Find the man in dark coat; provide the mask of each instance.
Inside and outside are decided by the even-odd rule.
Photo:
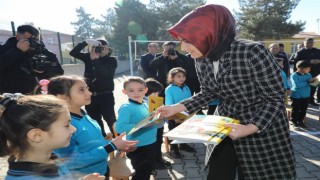
[[[314,48],[314,40],[311,38],[306,38],[304,41],[305,48],[304,48],[297,52],[294,58],[294,63],[295,65],[298,61],[303,60],[307,61],[312,64],[310,74],[314,77],[318,76],[320,73],[320,50],[316,48]],[[309,103],[310,104],[314,106],[318,106],[319,105],[315,103],[314,99],[314,95],[318,86],[311,86],[311,89]],[[318,89],[317,95],[317,99],[319,102],[320,98],[320,92]]]
[[[149,66],[151,61],[156,57],[156,55],[159,51],[159,44],[154,42],[149,44],[148,45],[148,53],[141,56],[140,65],[143,70],[145,79],[150,78],[156,78],[157,74],[157,71]]]
[[[0,84],[0,89],[1,93],[17,93],[28,94],[32,93],[37,84],[39,80],[44,78],[48,79],[54,76],[58,75],[62,75],[64,72],[55,54],[46,49],[43,43],[39,39],[40,37],[39,30],[34,27],[30,25],[22,25],[17,28],[17,35],[8,39],[4,45],[0,49],[0,73],[1,77]]]
[[[187,61],[187,57],[185,55],[181,54],[177,51],[176,50],[176,43],[171,41],[168,41],[163,44],[163,50],[162,54],[158,56],[153,60],[152,60],[150,64],[150,68],[155,69],[157,73],[157,75],[156,79],[165,87],[167,86],[167,77],[168,73],[171,69],[176,67],[180,67],[184,68],[187,72],[188,73],[187,69],[189,69]]]

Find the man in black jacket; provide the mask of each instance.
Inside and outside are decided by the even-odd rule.
[[[157,75],[156,79],[165,87],[167,87],[167,77],[168,73],[171,69],[176,67],[180,67],[184,68],[187,72],[188,73],[189,66],[187,62],[187,58],[185,55],[181,54],[177,51],[176,50],[176,43],[171,41],[168,41],[163,44],[163,50],[162,54],[157,54],[156,58],[150,62],[150,68],[154,69],[157,71]]]
[[[117,68],[117,60],[115,57],[111,57],[109,53],[108,42],[104,40],[97,40],[89,39],[78,44],[70,51],[70,55],[84,62],[85,68],[84,77],[87,79],[86,82],[89,87],[89,89],[92,93],[91,104],[85,107],[88,113],[91,118],[96,120],[99,124],[101,128],[103,136],[106,137],[107,135],[104,129],[102,118],[106,121],[112,134],[114,129],[112,127],[116,119],[114,108],[115,102],[113,93],[114,87],[114,81],[113,81],[116,68]],[[91,45],[92,47],[90,52],[81,52],[87,45]]]
[[[17,33],[16,37],[9,38],[6,42],[0,49],[0,93],[17,93],[28,94],[32,93],[38,82],[40,80],[44,78],[48,79],[54,76],[58,75],[62,75],[64,72],[55,54],[46,49],[43,43],[39,39],[39,30],[34,27],[30,25],[22,25],[17,28]]]
[[[310,74],[314,77],[318,76],[320,73],[320,50],[314,47],[314,40],[311,38],[306,38],[304,41],[304,46],[306,47],[297,52],[294,58],[294,61],[295,65],[298,61],[302,60],[307,61],[312,64]],[[311,89],[309,103],[310,104],[314,106],[318,106],[319,105],[315,103],[314,99],[314,95],[318,86],[314,87],[315,86],[311,86]],[[317,95],[317,99],[319,102],[320,98],[320,92],[318,89]]]
[[[159,51],[159,44],[154,42],[148,44],[148,53],[141,56],[140,64],[142,68],[144,73],[144,77],[145,79],[150,78],[156,78],[157,74],[157,71],[149,66],[151,61],[156,57],[156,55]]]

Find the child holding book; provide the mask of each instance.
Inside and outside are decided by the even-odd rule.
[[[178,67],[171,69],[168,74],[167,84],[168,83],[169,84],[165,90],[165,104],[166,106],[175,104],[181,101],[190,97],[191,97],[191,92],[188,86],[184,84],[186,79],[186,72],[183,68],[179,67]],[[171,144],[170,147],[170,152],[172,157],[175,158],[181,158],[181,155],[179,150],[184,150],[188,152],[195,152],[195,149],[184,143],[183,143],[179,145],[179,148],[177,144]],[[178,119],[173,119],[175,120],[168,120],[168,127],[170,131],[179,125],[183,122]]]
[[[44,95],[28,96],[22,96],[15,94],[9,94],[7,93],[0,97],[0,119],[1,123],[0,136],[1,147],[0,152],[1,156],[10,155],[8,160],[9,166],[5,179],[9,180],[46,179],[74,179],[74,177],[58,157],[58,156],[52,153],[54,149],[68,146],[72,135],[76,130],[70,123],[70,118],[67,106],[64,102],[53,96]],[[96,173],[80,178],[83,179],[105,179],[105,177]]]
[[[313,82],[315,78],[312,78],[311,74],[309,73],[312,65],[309,62],[305,61],[299,61],[296,63],[297,71],[292,74],[290,78],[292,83],[292,89],[291,87],[292,92],[290,97],[292,101],[291,108],[292,106],[291,120],[296,128],[300,127],[304,128],[307,126],[303,123],[303,119],[305,118],[309,100],[311,88],[309,83]]]
[[[157,131],[156,150],[156,156],[155,169],[162,169],[169,168],[171,167],[171,163],[163,159],[163,154],[162,156],[161,148],[163,141],[163,134],[165,121],[161,121],[157,126],[158,127]],[[148,103],[148,97],[150,96],[154,96],[159,97],[159,93],[160,95],[163,90],[163,87],[161,83],[156,80],[152,78],[149,78],[145,80],[148,90],[146,94],[144,99],[145,103]],[[154,111],[155,109],[151,110]]]
[[[109,176],[109,169],[107,165],[108,154],[118,149],[124,151],[130,151],[138,143],[134,141],[128,141],[122,140],[123,134],[114,139],[112,142],[103,138],[99,124],[88,115],[82,107],[91,103],[91,97],[92,93],[88,90],[88,87],[83,78],[79,76],[58,76],[51,79],[48,85],[48,93],[57,96],[57,97],[66,101],[71,115],[71,124],[78,129],[71,138],[70,144],[67,148],[56,149],[55,152],[65,159],[65,163],[69,169],[78,175],[96,172],[105,175],[107,179]]]
[[[129,99],[126,103],[122,104],[118,111],[118,117],[115,130],[119,133],[128,132],[138,123],[146,117],[149,113],[147,104],[143,103],[142,101],[146,94],[148,90],[145,82],[142,78],[138,77],[129,77],[124,83],[122,92],[127,95]],[[149,180],[151,175],[154,168],[154,163],[156,159],[156,141],[157,127],[154,123],[150,123],[149,125],[144,127],[138,131],[131,135],[127,135],[127,140],[138,140],[137,149],[134,151],[127,153],[127,157],[131,160],[132,165],[135,170],[135,174],[133,175],[132,180]]]

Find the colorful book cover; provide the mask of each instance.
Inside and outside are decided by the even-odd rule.
[[[142,128],[150,124],[151,123],[152,123],[160,118],[160,113],[150,112],[152,113],[150,113],[140,121],[129,131],[128,135],[130,135]]]
[[[227,117],[211,115],[195,115],[164,135],[170,139],[188,143],[202,143],[218,145],[231,131],[231,128],[227,128],[222,125],[228,123],[232,123],[239,124],[239,121],[235,119]]]
[[[150,95],[152,96],[148,96],[148,100],[149,112],[150,113],[154,111],[158,108],[163,105],[164,99],[163,97],[156,96]]]

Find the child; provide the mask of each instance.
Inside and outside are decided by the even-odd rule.
[[[58,76],[51,79],[48,85],[48,93],[57,96],[57,97],[66,101],[71,115],[71,124],[77,128],[77,130],[72,137],[68,147],[54,150],[55,152],[65,159],[65,163],[69,169],[73,171],[76,174],[86,174],[96,172],[105,175],[107,179],[109,176],[109,171],[107,165],[108,154],[118,149],[125,151],[134,146],[138,142],[126,141],[122,141],[123,134],[118,137],[111,142],[103,138],[99,124],[88,115],[82,108],[84,106],[90,104],[92,94],[88,89],[88,87],[83,78],[79,76]]]
[[[72,175],[66,167],[62,163],[56,155],[52,153],[53,149],[69,146],[71,136],[76,130],[70,123],[70,118],[67,106],[64,102],[52,96],[45,95],[29,96],[24,96],[20,97],[12,94],[4,94],[4,96],[0,96],[0,119],[1,123],[0,136],[1,147],[0,152],[1,156],[10,155],[8,160],[9,164],[9,168],[5,179],[11,180],[44,179],[73,179]],[[96,173],[84,177],[81,179],[104,179],[105,177]]]
[[[169,168],[171,167],[171,163],[163,159],[161,148],[163,141],[163,137],[164,125],[165,121],[163,121],[157,125],[158,129],[157,130],[156,151],[156,156],[155,169],[159,170],[160,169],[164,169]],[[147,103],[148,103],[148,97],[152,95],[153,96],[160,96],[158,95],[162,92],[163,88],[162,84],[156,80],[152,78],[149,78],[145,80],[148,90],[146,94],[145,95],[144,101]]]
[[[149,113],[147,104],[141,102],[148,90],[145,82],[142,78],[138,77],[131,77],[124,81],[123,89],[123,93],[127,95],[129,99],[126,103],[122,104],[118,111],[118,117],[115,130],[119,133],[126,132],[128,133],[133,127]],[[127,153],[127,157],[131,160],[132,165],[135,170],[135,174],[133,175],[132,180],[149,180],[153,169],[154,169],[154,164],[156,157],[156,140],[157,126],[152,123],[146,127],[143,128],[131,135],[126,136],[128,140],[140,140],[135,151]]]
[[[190,97],[191,97],[191,92],[189,88],[184,83],[186,79],[186,72],[183,68],[179,67],[178,67],[171,69],[168,74],[168,78],[167,80],[168,86],[165,90],[165,105],[172,105]],[[183,143],[179,145],[179,149],[178,148],[178,144],[171,144],[170,147],[170,152],[172,157],[175,158],[181,158],[181,155],[178,149],[189,152],[195,152],[195,149],[184,143]],[[181,120],[168,120],[168,125],[169,131],[173,129],[180,124],[181,124]]]
[[[308,106],[308,102],[310,95],[310,88],[311,90],[309,83],[314,81],[314,78],[310,75],[310,71],[311,65],[309,62],[305,61],[299,61],[296,63],[297,71],[292,74],[290,78],[292,83],[292,89],[291,87],[292,92],[290,97],[292,101],[291,107],[292,107],[291,119],[293,123],[296,128],[300,127],[304,128],[306,127],[304,123],[303,124],[303,120],[306,115],[307,108]]]
[[[287,106],[288,104],[288,97],[287,99],[288,95],[292,94],[291,93],[291,88],[288,81],[286,74],[282,69],[283,69],[283,58],[277,58],[275,57],[278,63],[281,68],[280,74],[282,78],[284,85],[284,87],[286,91],[286,100],[285,102]]]

